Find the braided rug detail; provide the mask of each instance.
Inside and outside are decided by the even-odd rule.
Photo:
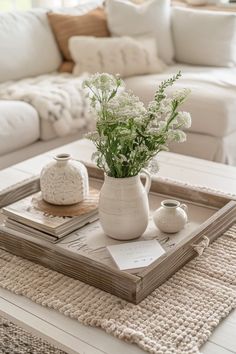
[[[201,346],[209,337],[222,318],[226,317],[232,309],[236,308],[236,225],[234,225],[204,251],[202,255],[192,260],[161,286],[154,291],[138,305],[134,305],[93,287],[21,258],[0,250],[0,286],[17,294],[22,295],[43,306],[49,307],[75,319],[86,325],[103,328],[106,332],[130,343],[135,343],[140,347],[150,353],[157,354],[198,354]]]

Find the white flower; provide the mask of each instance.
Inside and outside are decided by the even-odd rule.
[[[150,127],[147,132],[147,133],[151,135],[155,135],[160,134],[160,129],[156,127]]]
[[[184,112],[180,111],[179,113],[178,111],[177,119],[176,117],[179,126],[183,129],[187,129],[191,127],[191,122],[192,122],[190,113],[188,112]]]
[[[137,152],[140,153],[144,154],[142,153],[148,153],[149,151],[147,146],[145,145],[139,145],[137,148]]]
[[[159,171],[159,167],[157,157],[155,157],[151,159],[148,164],[148,171],[152,174],[157,174]]]
[[[85,134],[85,136],[86,138],[95,142],[96,141],[99,139],[99,135],[97,131],[92,131],[94,132],[89,132]]]
[[[141,115],[139,115],[134,118],[134,122],[140,125],[142,125],[145,121],[145,116]]]
[[[107,107],[109,112],[114,119],[125,120],[128,118],[134,118],[140,121],[140,122],[143,121],[144,117],[146,114],[146,110],[144,106],[143,102],[141,102],[139,98],[129,92],[123,91],[115,96],[114,98],[110,100]]]
[[[90,93],[91,106],[95,110],[97,119],[96,126],[97,132],[88,134],[87,137],[93,141],[96,146],[98,151],[92,156],[96,161],[98,167],[103,169],[108,175],[118,178],[133,176],[139,173],[142,168],[147,167],[154,173],[158,173],[158,166],[156,158],[152,159],[157,153],[163,150],[167,151],[169,143],[174,141],[178,142],[182,142],[186,140],[186,135],[182,130],[191,126],[191,117],[189,113],[183,111],[179,112],[179,108],[187,96],[190,90],[182,90],[177,92],[171,97],[166,96],[165,90],[175,82],[180,76],[180,73],[169,79],[162,82],[159,86],[154,97],[154,101],[150,102],[147,109],[138,97],[124,89],[124,84],[120,78],[107,74],[95,74],[83,83],[85,87]]]
[[[189,89],[183,88],[185,89],[178,90],[173,93],[173,98],[179,102],[183,102],[186,98],[191,92],[191,90]]]
[[[162,131],[164,131],[165,130],[167,125],[167,121],[160,121],[159,124],[158,129]]]
[[[93,87],[97,89],[98,90],[105,91],[109,91],[109,92],[117,88],[117,80],[120,80],[120,79],[112,75],[105,73],[99,74],[101,73],[96,73],[83,82],[83,87]],[[124,85],[123,81],[121,80],[121,83]]]
[[[172,100],[169,98],[165,98],[159,103],[158,103],[155,101],[151,101],[148,106],[148,110],[149,114],[153,115],[154,118],[158,121],[164,118],[162,117],[165,116],[171,112],[172,110]]]
[[[169,130],[167,134],[167,138],[168,142],[174,141],[176,142],[180,142],[178,143],[186,141],[186,134],[181,130],[175,129],[177,130]]]
[[[95,161],[95,163],[100,156],[101,156],[100,152],[96,151],[94,152],[93,152],[91,157],[92,161]]]
[[[171,98],[166,98],[162,100],[160,104],[160,110],[162,114],[167,115],[172,111],[172,102]]]

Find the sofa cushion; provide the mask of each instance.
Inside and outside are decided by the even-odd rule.
[[[214,136],[221,137],[236,131],[236,121],[235,117],[236,107],[235,93],[236,85],[236,69],[221,68],[197,67],[184,65],[180,66],[174,65],[168,68],[163,74],[153,75],[148,75],[130,78],[125,79],[127,87],[140,97],[142,101],[146,104],[153,99],[154,93],[159,83],[165,79],[170,77],[171,74],[176,74],[180,68],[183,76],[170,90],[182,89],[186,87],[191,89],[191,93],[188,99],[183,106],[183,110],[189,111],[192,116],[192,125],[189,131]]]
[[[24,102],[16,101],[0,101],[0,155],[2,155],[26,146],[38,140],[40,136],[40,129],[39,118],[37,113],[35,109],[30,105]]]
[[[112,35],[115,36],[141,36],[150,35],[156,38],[157,42],[159,57],[168,64],[172,63],[174,52],[171,34],[171,29],[170,18],[171,13],[170,0],[153,0],[145,1],[140,4],[135,4],[134,2],[125,0],[107,0],[106,7],[108,18],[108,25]]]
[[[0,82],[19,79],[51,72],[57,70],[61,63],[61,56],[52,32],[49,25],[45,11],[41,10],[33,10],[35,11],[0,13]]]
[[[140,38],[125,37],[99,38],[88,36],[76,36],[69,39],[69,46],[70,52],[75,63],[73,74],[78,75],[85,73],[89,73],[94,74],[98,72],[102,73],[105,72],[115,75],[118,73],[122,78],[136,75],[162,72],[166,66],[158,59],[157,54],[156,40],[150,37]]]
[[[59,72],[62,73],[72,73],[74,68],[75,63],[72,61],[64,61],[61,65],[59,69]]]
[[[52,13],[48,13],[48,18],[63,56],[67,60],[72,60],[71,56],[68,45],[69,45],[69,38],[73,36],[88,36],[105,37],[109,36],[109,32],[107,26],[106,16],[104,10],[101,8],[97,8],[83,15],[77,15]]]
[[[173,8],[172,15],[172,21],[173,37],[175,49],[175,58],[178,62],[196,65],[222,66],[224,67],[236,65],[236,14],[232,13],[228,13],[211,11],[202,11],[191,9],[180,8]]]

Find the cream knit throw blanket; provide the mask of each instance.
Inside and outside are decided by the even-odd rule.
[[[102,328],[107,332],[123,340],[134,343],[151,354],[197,354],[201,345],[208,339],[213,329],[217,326],[221,319],[227,316],[232,309],[236,307],[236,225],[235,225],[205,250],[202,256],[196,257],[138,305],[131,304],[112,295],[33,263],[0,250],[0,285],[6,289],[29,298],[39,304],[59,311],[65,315],[78,320],[84,324]]]
[[[86,76],[77,77],[67,74],[53,74],[51,75],[44,75],[33,78],[20,80],[15,82],[8,82],[0,85],[0,99],[24,101],[32,105],[38,113],[40,119],[45,120],[51,123],[57,136],[65,136],[80,129],[90,130],[93,118],[89,110],[88,101],[82,88],[82,83]]]

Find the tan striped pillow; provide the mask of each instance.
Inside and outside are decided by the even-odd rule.
[[[109,29],[108,31],[106,16],[105,12],[103,8],[98,8],[91,11],[84,15],[73,15],[52,13],[48,13],[48,19],[57,41],[59,47],[64,57],[68,61],[72,60],[69,50],[68,45],[69,38],[73,36],[85,36],[106,37],[110,36]]]
[[[57,70],[61,73],[72,73],[73,71],[73,70],[75,63],[72,61],[64,61],[61,65],[59,69]]]

